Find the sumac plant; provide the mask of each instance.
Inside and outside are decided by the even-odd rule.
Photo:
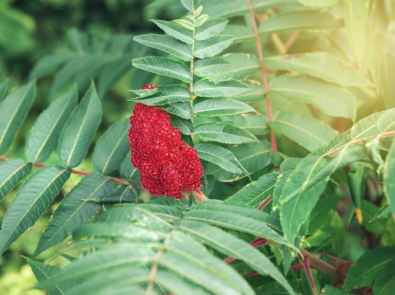
[[[315,294],[335,295],[352,294],[395,294],[395,276],[395,86],[394,0],[278,0],[183,0],[154,2],[164,9],[185,8],[185,15],[174,21],[152,19],[158,30],[153,33],[138,36],[96,40],[90,48],[85,35],[74,30],[70,33],[73,50],[44,57],[33,70],[28,83],[7,95],[7,81],[0,85],[0,159],[0,201],[12,191],[14,197],[2,219],[0,235],[0,253],[4,253],[25,231],[32,227],[55,199],[61,200],[40,237],[36,249],[25,258],[39,281],[36,286],[50,294],[135,294]],[[35,98],[36,80],[61,66],[51,90],[52,102],[36,120],[26,139],[24,157],[16,158],[9,149]],[[107,91],[125,75],[131,79],[134,112],[116,122],[96,140],[95,134],[100,124]],[[41,258],[63,255],[70,261],[61,267]],[[62,188],[74,174],[83,175],[80,181],[71,183],[66,194]],[[95,172],[77,170],[86,157]],[[55,246],[56,252],[46,256],[42,253]],[[57,160],[48,160],[57,149]],[[92,155],[88,151],[93,140],[95,144]]]

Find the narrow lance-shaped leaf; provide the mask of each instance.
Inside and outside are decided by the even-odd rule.
[[[194,65],[194,74],[199,77],[204,77],[213,75],[219,73],[223,72],[227,67],[228,63],[224,58],[218,57],[210,57],[208,58],[200,59],[195,62]]]
[[[71,90],[54,101],[38,118],[28,136],[25,148],[26,157],[34,163],[46,161],[54,149],[57,143],[62,130],[67,120],[69,119],[70,115],[76,106],[78,98],[77,90],[74,86]]]
[[[180,130],[181,133],[185,135],[190,135],[193,131],[193,126],[191,121],[186,119],[184,119],[177,117],[172,117],[171,120],[172,125]]]
[[[200,3],[200,0],[181,0],[181,2],[186,9],[192,12],[194,12],[198,7]]]
[[[198,41],[197,41],[195,46],[194,55],[199,58],[203,58],[210,57],[214,56],[220,53],[229,46],[232,42],[234,38],[233,36],[227,35],[217,35],[206,40]]]
[[[187,83],[192,83],[192,74],[186,66],[180,62],[163,57],[143,57],[139,58],[133,59],[132,63],[134,67],[156,74],[173,78],[180,80]]]
[[[172,22],[161,20],[153,20],[155,19],[151,20],[153,22],[166,33],[171,36],[183,42],[188,44],[192,44],[193,41],[192,32],[177,24]]]
[[[183,86],[179,85],[168,85],[164,86],[158,86],[159,91],[155,94],[146,98],[139,100],[138,101],[147,105],[162,105],[169,104],[177,102],[190,102],[191,96],[189,89]]]
[[[225,19],[211,19],[207,21],[202,25],[196,29],[195,35],[195,39],[198,40],[204,40],[208,39],[213,36],[222,32],[226,26],[229,20]]]
[[[170,105],[170,106],[166,108],[166,112],[180,117],[184,119],[191,119],[192,115],[192,111],[191,104],[188,102],[177,102]]]
[[[67,123],[60,136],[58,150],[58,155],[61,165],[65,167],[76,167],[82,162],[87,154],[90,145],[100,123],[102,114],[101,103],[96,91],[93,82],[79,105],[73,113]]]
[[[12,143],[12,142],[17,131],[22,124],[34,100],[35,96],[35,81],[33,81],[13,92],[7,96],[4,100],[0,102],[0,155],[6,152]]]
[[[256,113],[255,109],[248,105],[242,102],[229,100],[206,100],[193,106],[193,113],[202,116],[219,116],[234,115],[242,113],[250,113],[248,112]]]
[[[245,130],[232,125],[224,124],[203,124],[195,127],[194,130],[194,135],[198,138],[203,140],[214,141],[222,143],[231,144],[238,144],[250,142],[258,141],[254,135]]]
[[[129,183],[133,185],[139,185],[141,184],[140,179],[140,174],[138,170],[132,165],[131,161],[131,157],[129,154],[123,161],[121,165],[121,174],[124,179],[128,180]]]
[[[44,76],[52,72],[53,71],[62,64],[72,59],[77,57],[79,55],[75,52],[61,52],[57,53],[54,53],[46,56],[39,60],[34,66],[29,75],[29,80],[30,80]]]
[[[126,203],[130,203],[135,202],[135,201],[137,197],[137,192],[132,186],[126,185],[121,185],[121,186],[107,195],[98,197],[98,198],[93,199],[90,201],[100,204],[113,204]]]
[[[395,216],[395,185],[394,181],[395,171],[395,142],[392,144],[385,163],[384,168],[384,190],[388,199],[389,203],[389,207],[393,215]]]
[[[235,80],[232,80],[215,83],[207,80],[200,80],[194,84],[193,89],[194,93],[199,96],[206,97],[231,97],[243,93],[250,91],[243,83]]]
[[[2,253],[20,236],[35,223],[49,205],[57,195],[69,177],[71,172],[69,169],[65,170],[57,166],[47,166],[38,171],[24,183],[18,192],[15,198],[9,207],[5,215],[0,233],[0,253]]]
[[[4,98],[7,92],[8,80],[7,78],[5,81],[0,84],[0,101]]]
[[[119,168],[122,162],[126,156],[130,149],[129,144],[128,136],[128,132],[130,125],[128,119],[124,119],[113,124],[108,129],[100,138],[97,143],[94,151],[92,157],[92,164],[94,169],[106,175]]]
[[[29,174],[32,168],[32,163],[27,163],[20,159],[10,159],[5,162],[0,164],[0,203],[8,193],[24,178]]]
[[[77,228],[83,224],[93,216],[100,209],[100,205],[89,201],[102,196],[108,195],[111,191],[113,187],[114,181],[96,172],[87,176],[67,194],[53,215],[50,223],[40,238],[37,248],[33,256],[35,256],[47,249],[61,242]]]

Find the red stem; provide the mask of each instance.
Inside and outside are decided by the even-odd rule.
[[[260,38],[259,33],[256,22],[253,8],[251,0],[247,0],[249,5],[250,15],[253,27],[256,43],[261,69],[262,79],[266,95],[266,102],[269,122],[273,122],[273,118],[271,104],[269,95],[269,91],[267,77],[264,64],[264,60],[262,50]],[[270,134],[273,152],[277,152],[277,146],[275,136],[273,130],[271,130]]]
[[[311,272],[309,260],[309,256],[305,256],[303,260],[303,266],[306,272],[307,278],[311,288],[313,292],[313,293],[318,295],[318,292],[313,279]]]
[[[287,41],[285,45],[285,48],[288,52],[288,50],[293,44],[297,38],[299,34],[299,31],[297,30],[295,31],[294,31]]]
[[[258,210],[262,210],[272,201],[273,197],[274,196],[269,196],[269,197],[262,201],[257,208]]]
[[[91,174],[90,172],[82,171],[83,170],[72,169],[72,173],[75,174],[87,176],[87,175]],[[123,184],[130,185],[128,182],[122,179],[117,178],[108,176],[110,178],[114,180],[115,182]],[[42,168],[47,166],[46,164],[36,163],[34,163],[33,166],[35,167]],[[1,157],[0,156],[0,161],[7,161],[8,159],[9,158]]]

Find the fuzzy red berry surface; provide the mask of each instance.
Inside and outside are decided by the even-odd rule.
[[[201,183],[200,179],[203,174],[203,169],[196,150],[191,147],[182,140],[180,131],[172,126],[169,114],[160,108],[153,106],[148,106],[140,103],[136,103],[133,113],[133,115],[130,119],[131,127],[129,131],[130,146],[132,151],[132,164],[140,171],[142,185],[146,189],[153,195],[160,196],[158,195],[172,196],[178,198],[182,197],[181,191],[197,191],[201,187]],[[146,87],[154,87],[150,84],[146,84],[144,89],[154,89]]]

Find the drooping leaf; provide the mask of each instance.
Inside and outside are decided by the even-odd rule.
[[[4,98],[6,94],[8,89],[7,88],[8,84],[8,80],[7,78],[4,82],[0,83],[0,101]]]
[[[184,119],[177,117],[172,117],[171,120],[172,125],[180,130],[181,133],[185,135],[190,135],[193,131],[193,126],[191,121],[186,119]]]
[[[190,103],[188,102],[177,102],[170,105],[170,106],[166,108],[166,111],[171,114],[175,115],[184,119],[191,119],[192,115],[192,108]]]
[[[218,35],[210,38],[206,40],[196,41],[196,43],[194,51],[194,56],[201,58],[211,57],[216,55],[220,53],[230,45],[234,39],[233,36],[227,35]]]
[[[208,58],[200,59],[195,62],[194,65],[194,74],[199,77],[204,77],[213,75],[219,73],[223,72],[227,67],[228,63],[224,58],[218,57],[210,57]]]
[[[202,140],[214,141],[222,143],[231,144],[238,144],[257,141],[256,137],[247,131],[232,125],[224,124],[202,124],[195,127],[193,132],[196,137]]]
[[[366,286],[372,286],[375,278],[380,271],[389,263],[394,261],[395,257],[395,247],[379,247],[363,254],[351,267],[348,272],[346,278],[344,282],[343,288],[345,291],[349,291],[355,289]]]
[[[389,202],[389,208],[393,215],[395,215],[395,185],[394,181],[395,169],[395,142],[392,144],[385,163],[384,168],[384,176],[383,174],[384,182],[384,190]]]
[[[196,104],[193,108],[193,113],[202,116],[219,116],[234,115],[242,113],[250,113],[248,112],[256,113],[255,109],[248,105],[242,102],[230,100],[221,100],[215,99],[217,100],[206,100],[200,103]]]
[[[27,158],[34,163],[45,162],[55,148],[63,128],[77,104],[78,97],[77,90],[74,86],[72,89],[51,103],[51,105],[42,113],[41,113],[28,136],[25,148],[25,153]]]
[[[86,93],[81,102],[75,110],[67,122],[60,136],[58,150],[58,155],[61,165],[65,167],[76,167],[81,163],[87,154],[89,147],[101,121],[102,112],[100,100],[97,94],[94,84],[92,83],[89,89]]]
[[[319,30],[336,29],[340,28],[344,25],[340,20],[335,18],[332,14],[316,11],[295,11],[288,13],[280,14],[270,18],[260,24],[258,29],[260,34],[268,34],[291,30]]]
[[[293,113],[284,112],[279,114],[269,125],[276,134],[280,133],[290,138],[310,151],[314,151],[329,144],[332,139],[337,136],[337,132],[325,124],[312,117],[303,117]]]
[[[188,44],[192,44],[193,41],[192,32],[177,24],[172,22],[161,20],[150,20],[153,22],[166,33],[171,36],[183,42]]]
[[[49,205],[57,195],[69,177],[71,172],[69,169],[65,170],[57,166],[47,166],[38,171],[24,183],[18,192],[15,198],[8,208],[3,221],[0,233],[0,253],[2,253],[20,236],[35,223]]]
[[[269,87],[269,94],[278,95],[288,99],[301,101],[315,106],[319,108],[321,112],[334,117],[356,118],[356,100],[355,96],[343,88],[311,77],[293,76],[283,75],[271,81]]]
[[[53,215],[50,223],[41,236],[36,250],[33,256],[35,256],[49,248],[60,243],[78,227],[85,223],[88,220],[100,209],[100,205],[89,201],[102,196],[108,195],[111,191],[114,184],[114,181],[96,172],[87,176],[66,195]]]
[[[134,67],[156,74],[165,76],[177,79],[182,81],[188,83],[192,82],[192,74],[186,66],[180,62],[163,57],[156,57],[153,56],[149,57],[145,57],[133,59],[132,63]]]
[[[8,193],[23,179],[29,174],[32,168],[32,163],[27,163],[20,159],[10,159],[0,164],[0,203]]]
[[[231,97],[249,91],[249,89],[241,82],[234,80],[224,81],[216,83],[205,80],[200,80],[194,84],[193,89],[194,93],[199,96],[208,97]]]
[[[108,129],[97,142],[95,149],[92,155],[92,164],[94,169],[106,175],[119,168],[122,162],[125,158],[130,149],[129,144],[128,133],[130,126],[128,118],[117,122],[112,125]]]
[[[204,40],[209,39],[209,38],[222,32],[226,26],[229,20],[225,19],[211,19],[207,21],[203,24],[203,25],[197,28],[195,34],[195,39],[198,40]]]
[[[154,34],[147,34],[145,35],[141,35],[134,37],[134,40],[140,43],[153,48],[158,49],[175,56],[183,60],[189,61],[193,58],[191,49],[184,43],[177,40],[171,37],[166,35]]]
[[[324,52],[312,52],[314,53],[297,54],[293,55],[277,56],[265,58],[265,66],[268,68],[280,70],[293,71],[309,75],[346,87],[355,86],[369,86],[372,84],[362,76],[359,71],[343,62],[342,60],[335,56]]]
[[[33,81],[13,92],[7,96],[4,100],[0,102],[0,155],[6,152],[11,145],[17,131],[23,122],[34,100],[35,96],[35,81]]]
[[[178,102],[190,102],[191,98],[191,94],[188,88],[180,85],[167,85],[165,86],[158,86],[159,91],[155,94],[149,97],[138,101],[148,105],[161,105],[173,103]]]
[[[132,164],[130,155],[128,155],[123,161],[121,165],[121,174],[123,178],[128,180],[129,183],[133,185],[137,185],[141,184],[140,179],[140,174],[138,170]]]

